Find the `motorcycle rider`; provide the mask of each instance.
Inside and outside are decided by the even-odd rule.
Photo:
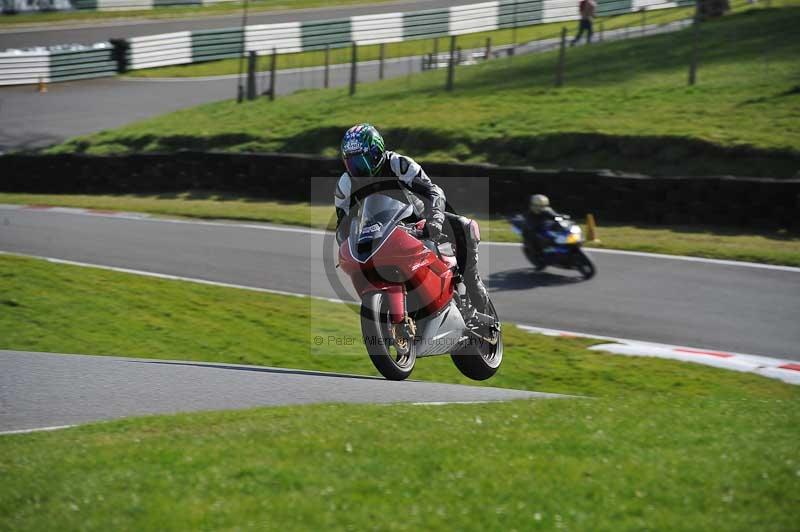
[[[529,210],[525,214],[526,225],[530,234],[526,235],[526,239],[533,243],[534,251],[540,257],[543,253],[543,248],[548,244],[539,233],[538,228],[547,222],[553,221],[559,215],[551,208],[549,199],[546,195],[540,194],[535,194],[530,197],[529,206]]]
[[[526,214],[526,219],[532,228],[536,228],[544,222],[554,220],[558,215],[550,206],[550,200],[546,195],[540,194],[535,194],[530,197],[529,210]]]
[[[337,217],[337,238],[340,242],[344,237],[340,232],[340,227],[347,228],[348,224],[341,225],[357,201],[373,192],[369,185],[388,179],[395,181],[413,206],[416,215],[426,220],[424,228],[426,238],[436,241],[443,235],[455,243],[457,262],[471,302],[478,312],[485,312],[489,300],[487,291],[478,272],[478,245],[480,238],[477,222],[446,211],[445,195],[441,188],[433,183],[418,163],[410,158],[385,149],[384,141],[376,128],[364,122],[348,129],[341,142],[341,156],[346,169],[339,179],[334,197]]]

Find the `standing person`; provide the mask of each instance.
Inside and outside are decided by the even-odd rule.
[[[595,0],[581,0],[579,4],[579,10],[581,17],[579,25],[579,30],[576,36],[571,42],[570,46],[574,46],[580,39],[585,31],[587,31],[587,36],[586,40],[587,44],[591,43],[593,32],[593,20],[595,16],[596,4]]]

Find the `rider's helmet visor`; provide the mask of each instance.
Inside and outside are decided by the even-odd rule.
[[[352,154],[345,154],[343,158],[346,169],[349,175],[353,177],[368,177],[373,175],[373,167],[366,155],[362,153],[354,153]]]

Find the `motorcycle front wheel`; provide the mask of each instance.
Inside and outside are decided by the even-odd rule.
[[[577,249],[573,257],[573,263],[575,268],[580,272],[584,279],[588,280],[594,276],[596,272],[596,269],[593,263],[581,249]]]
[[[361,314],[361,326],[364,343],[371,361],[376,368],[386,379],[398,381],[408,378],[413,371],[416,359],[416,348],[413,339],[403,335],[396,341],[392,331],[393,324],[389,321],[389,313],[388,298],[382,292],[370,293],[362,299]]]
[[[463,375],[473,380],[485,380],[493,376],[500,367],[503,356],[503,349],[502,330],[496,332],[496,343],[492,344],[487,341],[476,340],[468,345],[459,349],[451,354],[452,361]],[[494,304],[490,301],[485,313],[498,319]]]

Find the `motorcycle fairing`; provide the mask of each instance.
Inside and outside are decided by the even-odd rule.
[[[400,222],[414,213],[411,206],[383,194],[375,194],[364,199],[360,216],[352,221],[348,239],[340,245],[339,259],[342,270],[350,276],[355,289],[361,297],[372,290],[388,291],[393,286],[402,286],[406,292],[405,308],[389,308],[392,319],[402,319],[406,312],[412,313],[418,318],[434,314],[443,308],[451,301],[454,289],[453,273],[449,264],[442,260],[419,240],[397,226]]]
[[[450,300],[446,306],[439,312],[417,321],[416,353],[418,357],[431,356],[451,352],[459,345],[468,339],[460,334],[466,327],[463,317],[454,300]]]

